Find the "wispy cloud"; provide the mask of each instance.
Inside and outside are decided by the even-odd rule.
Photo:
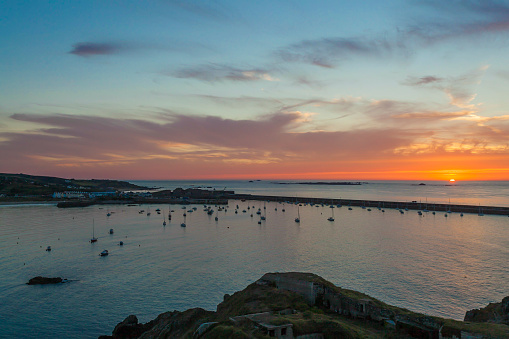
[[[509,4],[496,1],[449,1],[432,0],[428,1],[417,1],[418,5],[431,7],[441,14],[450,12],[450,20],[445,21],[427,17],[423,19],[418,16],[410,24],[399,26],[393,31],[389,31],[378,35],[352,36],[332,36],[314,39],[303,40],[283,47],[276,51],[275,55],[280,59],[286,62],[298,62],[326,68],[334,68],[339,64],[355,57],[391,57],[395,56],[405,58],[412,55],[419,48],[425,48],[445,41],[458,40],[463,38],[482,37],[488,34],[502,33],[509,31]],[[434,80],[430,78],[422,80]]]
[[[462,74],[463,75],[445,78],[433,76],[413,77],[408,77],[403,83],[404,85],[421,87],[437,89],[445,93],[449,99],[452,105],[462,108],[473,108],[471,102],[476,98],[475,87],[480,83],[483,76],[489,66],[484,66],[475,70]]]
[[[88,57],[100,55],[106,55],[117,54],[125,48],[121,44],[111,43],[82,42],[74,44],[72,50],[68,53],[83,57]]]
[[[434,84],[441,83],[444,79],[439,77],[433,76],[425,76],[421,77],[408,77],[403,83],[403,84],[411,86],[417,86],[430,84]]]
[[[215,82],[227,80],[232,81],[257,81],[261,80],[268,81],[278,81],[280,80],[271,75],[269,70],[257,68],[246,68],[244,69],[226,65],[210,63],[212,64],[209,64],[185,68],[172,72],[163,72],[164,75],[169,75],[178,78],[189,78],[209,82]]]
[[[348,59],[355,56],[380,56],[391,51],[396,47],[389,42],[383,39],[347,38],[335,37],[327,38],[312,40],[305,40],[282,48],[276,52],[277,56],[286,62],[302,62],[326,68],[333,68],[337,63]]]

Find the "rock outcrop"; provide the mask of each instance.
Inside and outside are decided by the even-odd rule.
[[[28,285],[47,284],[56,284],[64,282],[64,281],[65,280],[60,277],[53,277],[55,278],[38,276],[29,280]]]
[[[213,317],[215,313],[198,308],[193,308],[183,312],[175,311],[162,313],[155,319],[144,324],[140,323],[135,315],[131,315],[115,326],[111,336],[100,336],[99,339],[108,339],[161,338],[177,338],[192,337],[194,329],[204,322],[209,318]]]
[[[489,303],[486,307],[479,309],[473,309],[466,312],[464,319],[465,322],[485,322],[503,324],[509,325],[509,296],[506,296],[501,302],[497,303]]]

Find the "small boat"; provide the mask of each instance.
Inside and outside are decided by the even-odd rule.
[[[49,251],[47,252],[51,251],[51,246],[47,246],[46,251]]]
[[[331,213],[332,211],[331,218],[330,216],[327,220],[332,222],[335,221],[334,216],[334,209],[331,209]]]
[[[111,228],[109,231],[109,234],[113,234],[114,232],[113,228],[112,230]]]
[[[107,214],[107,217],[111,216],[111,213],[109,211]]]
[[[98,255],[103,256],[107,256],[109,254],[108,250],[104,250]]]
[[[95,222],[93,219],[93,236],[90,240],[90,243],[94,243],[98,241],[97,240],[99,239],[95,238]]]
[[[298,206],[298,215],[295,219],[296,224],[297,223],[300,223],[300,210]]]
[[[186,224],[185,223],[181,223],[180,227],[181,226],[182,227],[186,227]]]
[[[124,245],[123,241],[120,241],[119,244],[119,246],[123,246]]]

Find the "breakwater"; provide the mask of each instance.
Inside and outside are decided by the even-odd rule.
[[[247,200],[268,201],[283,202],[305,204],[320,204],[363,207],[369,208],[392,209],[402,209],[427,211],[463,213],[473,213],[478,214],[505,215],[509,216],[509,207],[472,205],[454,204],[432,204],[419,202],[370,200],[340,199],[330,199],[318,198],[277,196],[241,194],[235,194],[227,196],[231,199]]]
[[[72,207],[84,207],[92,205],[127,204],[193,204],[224,205],[228,204],[228,199],[261,201],[294,203],[303,204],[316,204],[350,206],[370,208],[389,209],[397,209],[416,210],[434,212],[470,213],[482,215],[486,214],[493,215],[505,215],[509,216],[509,207],[499,206],[468,205],[460,204],[440,204],[436,203],[432,204],[414,201],[410,202],[406,201],[363,200],[349,199],[328,199],[322,198],[279,196],[264,195],[236,194],[233,193],[224,195],[215,199],[171,198],[142,198],[131,200],[118,200],[96,201],[92,200],[84,201],[69,201],[59,202],[56,206],[61,208]]]

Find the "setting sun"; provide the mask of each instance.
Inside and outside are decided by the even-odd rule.
[[[455,182],[455,179],[451,179],[448,181],[452,182]]]

